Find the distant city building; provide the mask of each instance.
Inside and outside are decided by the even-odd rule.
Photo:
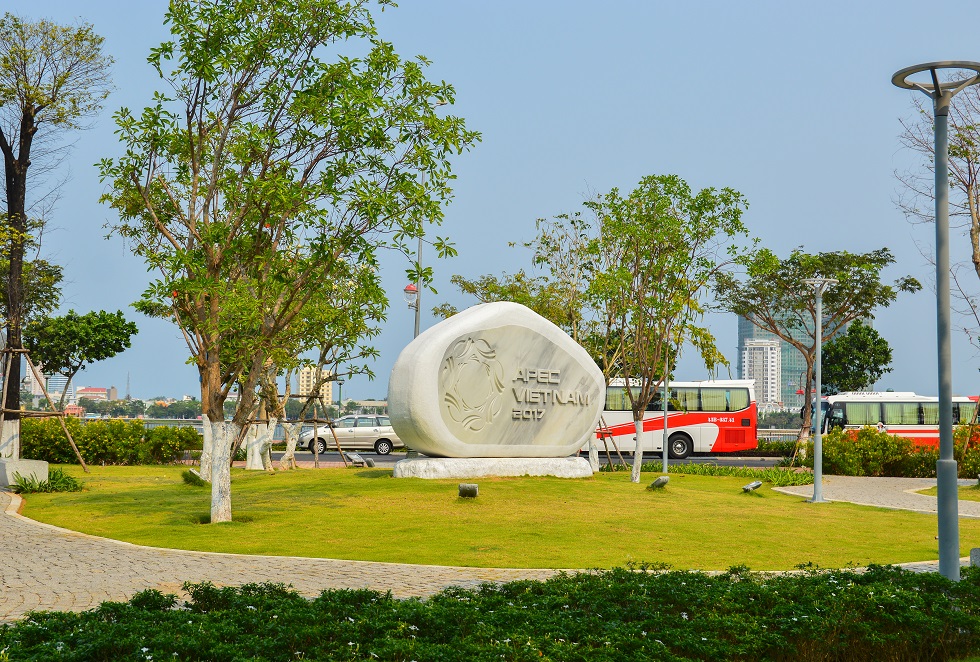
[[[32,396],[39,396],[43,397],[44,393],[44,382],[37,379],[33,371],[29,367],[23,381],[25,382],[24,387],[30,392]],[[38,366],[38,372],[41,372],[41,368]],[[44,379],[43,373],[41,376],[42,380]]]
[[[118,400],[118,389],[114,386],[110,386],[108,390],[108,400],[113,401]]]
[[[745,379],[755,379],[746,374],[746,367],[744,360],[747,343],[752,340],[770,340],[778,342],[780,349],[779,388],[779,400],[783,409],[800,409],[803,405],[803,394],[806,376],[806,360],[802,352],[788,342],[779,338],[774,334],[756,327],[746,318],[738,316],[738,377]],[[812,344],[811,331],[804,328],[791,330],[790,336],[806,345]],[[843,326],[840,332],[844,333],[850,324]],[[762,403],[757,389],[757,402]],[[870,325],[870,320],[861,320],[865,324]]]
[[[792,345],[774,334],[756,327],[746,318],[738,316],[738,378],[748,379],[743,362],[743,357],[747,340],[772,340],[778,342],[780,348],[779,401],[784,409],[800,409],[803,405],[803,395],[797,391],[803,391],[806,369],[806,361],[804,355]],[[792,337],[809,345],[809,332],[805,329],[796,329],[791,332]],[[759,393],[756,400],[759,401]]]
[[[66,403],[74,403],[76,399],[74,386],[71,383],[64,375],[56,374],[47,377],[47,382],[46,387],[49,394],[56,403],[60,399],[63,392],[67,394],[65,400]]]
[[[300,369],[298,376],[298,386],[296,394],[302,396],[309,396],[313,391],[314,382],[317,375],[317,368],[314,366],[307,366]],[[332,402],[332,393],[333,381],[326,381],[319,390],[319,394],[325,402]],[[321,369],[321,375],[325,378],[330,378],[330,372],[325,369]]]
[[[741,378],[754,380],[756,400],[760,411],[769,411],[778,410],[783,407],[783,398],[780,387],[782,375],[782,360],[780,342],[775,339],[745,339],[740,358],[740,364],[742,368]]]
[[[92,387],[80,387],[76,390],[75,397],[78,399],[85,398],[91,400],[104,401],[108,399],[108,391],[106,388]]]

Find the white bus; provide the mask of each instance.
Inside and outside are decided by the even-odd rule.
[[[937,447],[939,437],[939,403],[937,397],[924,396],[911,392],[846,392],[824,398],[824,432],[837,428],[856,429],[866,426],[877,427],[880,423],[883,430],[892,435],[912,439],[917,445]],[[977,397],[953,396],[952,413],[953,425],[966,424],[972,421],[977,405]]]
[[[707,380],[669,383],[668,414],[668,453],[670,458],[683,459],[693,453],[722,453],[757,448],[757,409],[753,380]],[[624,380],[615,378],[607,387],[603,417],[598,428],[596,443],[601,452],[614,451],[613,440],[618,450],[632,453],[636,450],[635,427]],[[661,387],[648,407],[643,419],[644,451],[662,451],[664,425]],[[588,443],[582,449],[588,450]]]

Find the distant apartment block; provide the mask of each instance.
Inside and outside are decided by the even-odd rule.
[[[37,379],[33,371],[28,367],[23,380],[23,389],[28,390],[32,396],[36,396],[43,397],[44,393],[44,382]],[[43,374],[41,376],[42,380],[44,379]]]
[[[796,392],[803,390],[806,368],[806,361],[802,353],[793,346],[770,332],[758,328],[747,319],[740,316],[738,320],[738,376],[742,379],[754,379],[746,374],[746,367],[743,361],[747,342],[751,340],[766,340],[778,342],[780,358],[778,393],[778,401],[783,409],[800,409],[803,405],[803,395]],[[809,344],[808,333],[804,328],[792,331],[792,336]],[[760,396],[757,390],[757,402],[761,402]]]
[[[301,369],[298,374],[298,386],[296,395],[307,396],[313,392],[314,382],[317,375],[317,368],[314,366],[308,366]],[[319,394],[325,402],[332,402],[332,395],[333,381],[326,381],[319,390]],[[325,378],[330,377],[330,372],[325,369],[321,369],[321,375]]]
[[[755,381],[755,396],[760,411],[772,411],[782,409],[783,398],[780,388],[782,361],[780,341],[773,339],[746,339],[741,352],[740,363],[742,370],[741,378]]]

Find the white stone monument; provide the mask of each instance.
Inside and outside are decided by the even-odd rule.
[[[576,455],[594,433],[604,405],[605,385],[603,375],[586,351],[555,325],[524,306],[509,301],[474,306],[432,327],[409,344],[397,359],[389,381],[388,405],[392,425],[405,445],[429,457],[397,462],[394,476],[461,478],[496,475],[539,475],[588,476],[593,473],[588,461]]]

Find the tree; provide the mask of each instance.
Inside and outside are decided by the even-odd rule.
[[[782,261],[771,250],[761,249],[742,260],[746,270],[744,278],[728,273],[719,274],[715,280],[716,299],[722,308],[746,318],[757,327],[770,332],[793,346],[804,355],[807,365],[803,415],[799,438],[804,439],[809,433],[812,416],[812,389],[817,343],[815,336],[816,322],[814,289],[805,283],[804,279],[818,277],[832,278],[839,281],[822,295],[822,343],[841,333],[848,324],[860,318],[873,319],[875,310],[892,304],[900,292],[915,292],[922,288],[920,283],[910,276],[901,277],[890,286],[881,281],[881,271],[895,262],[894,258],[887,248],[860,254],[843,251],[809,254],[798,248]]]
[[[696,193],[676,175],[646,176],[630,194],[622,196],[617,189],[585,204],[595,213],[599,223],[598,239],[593,243],[594,267],[586,295],[605,326],[605,336],[615,341],[614,351],[632,410],[637,440],[631,480],[639,483],[642,460],[643,416],[665,376],[665,359],[678,353],[685,342],[693,342],[709,369],[725,361],[707,328],[697,325],[704,311],[702,300],[711,279],[742,253],[736,242],[748,234],[741,217],[748,204],[736,190],[706,188]]]
[[[864,324],[858,319],[852,323],[844,334],[836,336],[824,344],[822,351],[822,385],[823,393],[829,395],[847,391],[858,391],[868,388],[874,384],[885,374],[891,371],[892,351],[887,341],[872,327]]]
[[[65,316],[37,320],[28,325],[25,334],[25,344],[34,361],[42,365],[47,372],[62,374],[71,382],[75,375],[89,364],[113,357],[131,346],[131,337],[138,332],[136,324],[127,321],[121,311],[112,312],[100,311],[80,315],[71,310]],[[67,393],[63,393],[57,408],[63,410]]]
[[[62,268],[43,259],[36,259],[32,261],[24,261],[22,269],[22,317],[21,322],[24,326],[41,317],[47,316],[57,308],[61,300],[61,291],[60,286],[63,279]],[[0,287],[5,293],[8,289],[6,280],[9,276],[9,261],[0,259]],[[5,321],[8,317],[8,300],[0,296],[0,313]]]
[[[954,312],[966,320],[963,331],[972,344],[980,350],[980,297],[977,293],[977,284],[970,274],[980,278],[980,88],[969,86],[960,92],[949,108],[948,121],[949,165],[949,212],[951,229],[960,228],[969,238],[970,255],[965,260],[952,256],[951,279]],[[913,100],[915,113],[912,119],[901,121],[903,129],[900,138],[902,145],[923,157],[921,166],[894,174],[904,187],[897,200],[898,206],[913,223],[931,223],[935,222],[935,158],[934,121],[932,109],[917,94]]]
[[[0,22],[0,148],[4,161],[6,207],[0,217],[0,239],[5,257],[6,315],[7,346],[12,349],[21,349],[31,279],[25,280],[25,250],[36,238],[29,233],[39,225],[37,219],[32,219],[28,202],[28,173],[32,164],[58,155],[57,143],[60,134],[85,127],[82,121],[98,112],[110,89],[109,74],[112,58],[102,53],[103,38],[96,34],[90,25],[63,26],[44,20],[33,23],[6,12]],[[20,361],[9,361],[9,377],[12,383],[18,384],[22,375]],[[17,389],[9,389],[5,409],[17,411]],[[19,420],[14,412],[12,425],[19,427]]]
[[[180,327],[200,376],[206,453],[202,454],[202,472],[210,475],[212,484],[211,522],[231,520],[230,451],[255,412],[257,386],[268,366],[281,364],[296,349],[296,328],[319,301],[322,288],[349,275],[353,266],[376,268],[378,252],[387,247],[410,255],[409,242],[424,234],[424,221],[441,222],[443,204],[451,197],[449,157],[468,149],[480,136],[466,129],[462,118],[440,117],[435,106],[452,103],[456,93],[448,83],[430,83],[423,74],[428,61],[400,59],[391,44],[378,37],[366,2],[287,0],[275,3],[239,2],[235,0],[171,0],[166,19],[174,39],[152,49],[149,60],[170,92],[157,92],[152,105],[137,116],[124,109],[115,114],[126,155],[100,163],[103,180],[112,188],[103,198],[120,214],[114,228],[158,274],[137,306],[146,313],[168,317]],[[232,390],[238,391],[232,421],[224,422],[224,404]],[[211,472],[203,471],[203,455],[210,457]],[[449,249],[442,238],[435,242],[442,254]]]

